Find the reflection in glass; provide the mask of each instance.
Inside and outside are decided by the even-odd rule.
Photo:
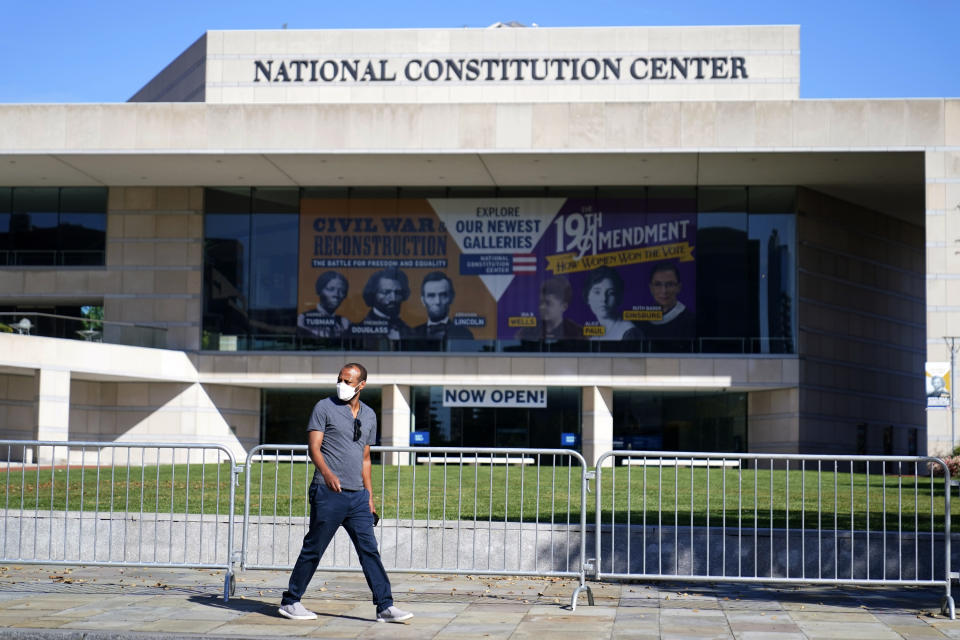
[[[698,217],[697,252],[697,265],[698,277],[697,300],[698,318],[697,333],[702,350],[706,352],[724,352],[741,353],[745,350],[744,340],[755,331],[751,321],[755,316],[749,293],[749,284],[753,268],[747,252],[748,215],[744,213],[701,213]]]
[[[277,334],[294,335],[296,324],[298,254],[296,250],[298,240],[299,214],[252,214],[251,221],[250,283],[249,299],[250,317],[252,334]]]
[[[204,330],[212,332],[231,335],[248,334],[248,300],[247,289],[249,257],[249,228],[250,216],[246,214],[208,214],[205,218],[206,231],[205,236],[204,297],[205,303]]]
[[[746,451],[747,441],[746,393],[660,393],[614,390],[613,395],[614,448],[639,451],[720,451],[739,452]]]
[[[749,234],[751,251],[755,256],[758,272],[756,296],[758,316],[757,351],[763,353],[794,353],[794,318],[795,306],[793,300],[795,229],[795,217],[791,214],[751,215]]]
[[[103,188],[61,188],[18,187],[0,190],[0,265],[29,265],[44,266],[67,265],[103,265],[105,261],[106,213],[107,190]]]

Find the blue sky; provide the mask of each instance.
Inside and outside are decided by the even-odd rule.
[[[0,102],[124,102],[207,29],[334,28],[484,27],[496,21],[515,21],[543,26],[562,26],[796,24],[801,26],[801,98],[960,97],[960,0],[765,0],[719,1],[696,0],[568,1],[489,0],[484,2],[372,2],[169,0],[148,3],[137,0],[44,1],[24,2],[6,1],[0,14],[0,59],[4,60],[0,83]]]

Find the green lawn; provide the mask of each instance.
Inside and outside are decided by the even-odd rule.
[[[842,529],[857,528],[914,531],[943,530],[943,479],[939,478],[871,474],[776,470],[622,467],[604,470],[601,482],[603,523],[710,525]],[[378,513],[386,519],[474,520],[577,523],[581,502],[579,469],[562,466],[536,466],[468,465],[373,466]],[[101,467],[99,475],[95,469],[15,470],[0,472],[0,508],[144,513],[228,513],[230,485],[228,464]],[[250,510],[255,517],[301,517],[306,514],[305,494],[313,469],[302,463],[265,463],[252,466]],[[243,514],[245,476],[235,488],[237,514]],[[587,498],[587,522],[594,522],[596,495],[591,492]]]

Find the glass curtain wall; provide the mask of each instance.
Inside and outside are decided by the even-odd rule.
[[[358,350],[363,351],[697,353],[795,354],[796,220],[794,187],[653,187],[635,188],[503,190],[293,189],[206,189],[203,349],[215,350]],[[507,243],[524,244],[524,251],[475,248]],[[531,211],[524,220],[509,219],[518,207]],[[502,229],[530,231],[532,235],[501,233]],[[364,256],[402,255],[409,258],[368,258]]]
[[[205,349],[236,350],[295,349],[294,335],[296,314],[297,255],[299,195],[298,189],[207,189],[206,196],[204,281],[204,331],[202,345]]]

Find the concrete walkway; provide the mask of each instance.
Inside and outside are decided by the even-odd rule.
[[[40,566],[0,566],[0,636],[16,638],[72,638],[88,640],[131,638],[189,637],[428,638],[484,639],[531,638],[552,640],[594,638],[702,638],[771,639],[829,638],[881,640],[889,638],[960,638],[960,621],[951,621],[939,615],[940,590],[910,588],[892,589],[813,587],[781,588],[748,586],[618,583],[592,584],[597,606],[588,606],[585,595],[574,612],[566,608],[576,582],[562,579],[502,578],[392,574],[396,603],[417,615],[406,625],[377,624],[363,576],[355,573],[317,573],[303,604],[320,614],[318,620],[299,622],[278,617],[276,610],[288,576],[285,572],[251,571],[238,575],[236,595],[227,603],[222,600],[223,574],[219,571]]]

